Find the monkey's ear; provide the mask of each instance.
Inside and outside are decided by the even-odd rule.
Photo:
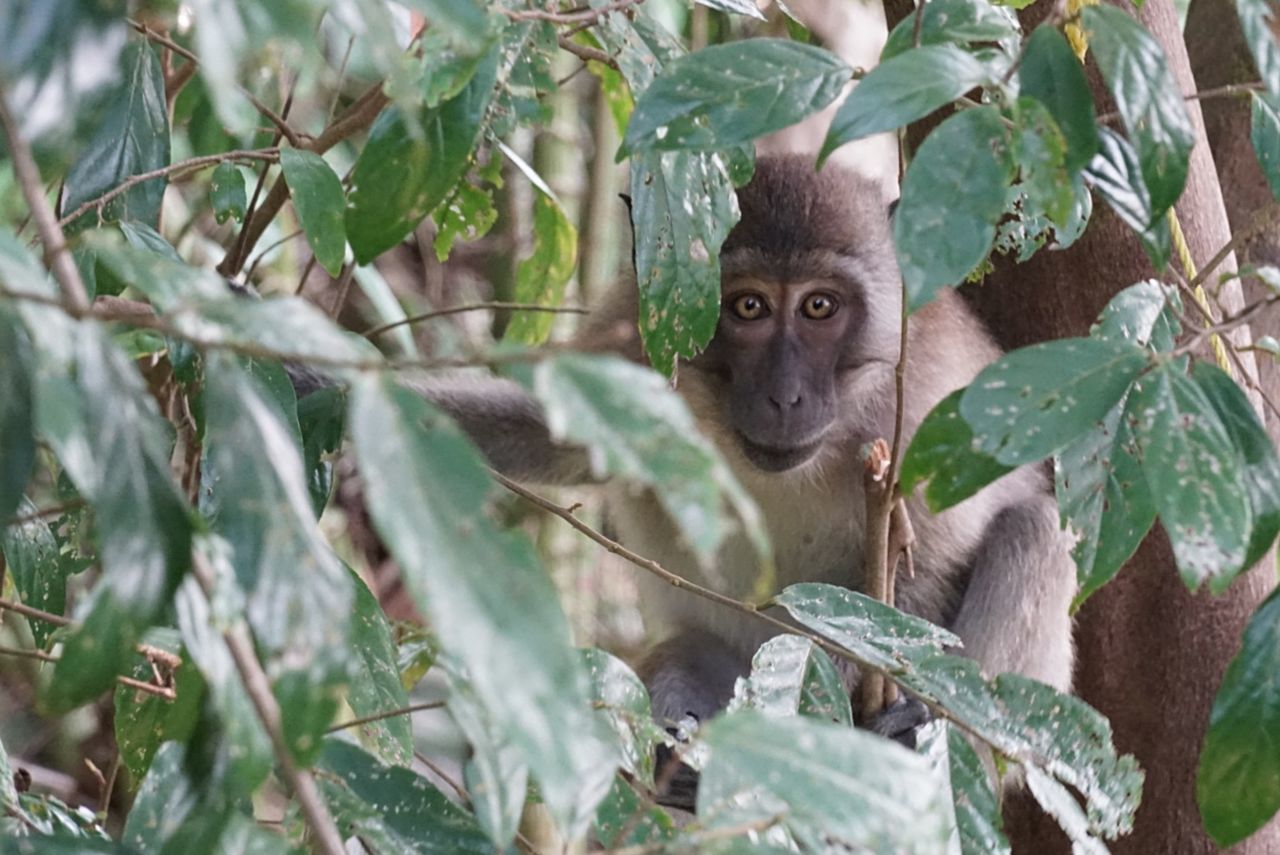
[[[893,199],[889,204],[887,210],[887,215],[889,219],[892,219],[897,210],[900,199]]]

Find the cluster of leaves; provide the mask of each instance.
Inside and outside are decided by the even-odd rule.
[[[1130,829],[1142,779],[1132,758],[1116,756],[1105,719],[1081,702],[1014,674],[986,682],[972,662],[942,652],[959,641],[948,632],[839,587],[793,585],[773,600],[813,634],[766,643],[727,711],[680,750],[703,771],[695,821],[681,830],[651,800],[654,748],[669,737],[652,723],[644,686],[624,663],[598,650],[576,651],[552,584],[528,538],[494,521],[495,486],[478,452],[448,418],[398,382],[381,353],[300,298],[244,299],[211,272],[189,264],[157,229],[167,178],[133,179],[171,164],[167,78],[154,43],[125,24],[123,4],[54,0],[0,11],[0,91],[49,170],[66,161],[62,213],[89,296],[127,292],[155,309],[145,323],[67,311],[58,284],[11,231],[0,232],[0,512],[12,588],[24,605],[63,617],[69,576],[93,562],[97,579],[64,628],[32,622],[34,644],[57,653],[39,699],[54,714],[94,700],[126,674],[149,680],[141,649],[169,651],[183,662],[162,694],[116,685],[116,738],[137,792],[120,841],[52,797],[19,792],[0,748],[0,831],[51,852],[74,835],[79,851],[288,851],[317,819],[293,800],[278,835],[256,825],[250,803],[274,771],[305,770],[340,831],[380,851],[507,851],[527,803],[539,800],[567,837],[686,850],[1007,852],[984,753],[1021,767],[1032,792],[1085,852]],[[269,44],[312,86],[330,69],[318,30],[384,79],[366,98],[387,98],[341,179],[315,134],[255,155],[275,161],[316,262],[331,273],[371,262],[431,217],[441,257],[494,224],[495,150],[517,125],[541,125],[560,42],[608,54],[619,71],[596,67],[626,127],[620,157],[629,157],[640,331],[653,372],[616,359],[561,354],[514,375],[542,402],[554,432],[589,448],[599,473],[652,488],[697,554],[710,561],[731,527],[725,508],[750,521],[758,511],[661,377],[707,344],[718,322],[720,246],[738,216],[733,188],[751,175],[751,141],[832,104],[853,74],[834,54],[797,40],[755,39],[688,52],[645,6],[596,0],[561,21],[531,3],[403,0],[430,23],[408,51],[383,0],[198,3],[190,42],[199,61],[188,141],[226,160],[213,171],[208,204],[218,222],[245,219],[251,207],[234,151],[260,141],[242,80]],[[1100,127],[1079,61],[1060,30],[1045,25],[1024,39],[1012,14],[983,0],[934,0],[890,35],[882,61],[839,107],[823,151],[957,106],[912,155],[893,232],[912,310],[981,266],[1010,220],[1023,224],[1020,251],[1071,243],[1087,223],[1093,190],[1138,232],[1157,267],[1170,257],[1167,213],[1185,183],[1191,128],[1156,43],[1121,10],[1090,6],[1081,18],[1126,133]],[[1120,293],[1089,337],[1012,352],[929,416],[903,463],[904,489],[922,482],[933,507],[951,506],[1014,466],[1054,455],[1063,516],[1078,533],[1082,597],[1112,577],[1159,515],[1188,584],[1219,590],[1272,543],[1280,526],[1275,453],[1234,381],[1179,348],[1181,304],[1163,284],[1148,281]],[[373,596],[327,544],[316,523],[332,492],[332,454],[347,441],[364,475],[369,512],[432,632],[452,714],[471,747],[462,807],[412,769],[411,730],[401,711],[424,668],[421,637],[397,638]],[[1280,805],[1270,758],[1249,751],[1280,713],[1250,676],[1274,664],[1275,602],[1260,611],[1224,688],[1203,764],[1201,802],[1212,831],[1226,841],[1247,835]],[[941,718],[918,754],[857,730],[831,654],[890,675]],[[546,185],[525,165],[538,188],[534,248],[517,275],[518,299],[556,305],[571,275],[576,233]],[[1255,141],[1276,185],[1280,68],[1262,0],[1239,4],[1269,91],[1255,99]],[[74,111],[76,46],[89,38],[120,72],[118,85]],[[162,414],[134,359],[165,355],[184,410]],[[317,366],[342,384],[297,397],[288,373]],[[509,326],[513,342],[538,343],[550,333],[544,318],[524,314]],[[72,508],[49,521],[29,498],[38,491]],[[277,716],[255,694],[254,667],[265,675]],[[754,3],[718,0],[709,6],[756,15]],[[64,112],[31,108],[52,90]],[[247,635],[257,665],[236,654]],[[369,719],[334,736],[335,722]]]

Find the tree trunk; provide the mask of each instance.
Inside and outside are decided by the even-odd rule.
[[[1113,845],[1116,853],[1193,855],[1219,851],[1204,832],[1195,801],[1195,773],[1212,701],[1249,616],[1275,583],[1274,563],[1268,561],[1243,576],[1224,595],[1190,594],[1180,582],[1167,538],[1158,530],[1149,536],[1118,578],[1085,603],[1077,622],[1077,692],[1111,719],[1118,749],[1135,754],[1146,771],[1146,783],[1134,833]],[[984,284],[967,294],[1004,346],[1016,347],[1051,338],[1084,335],[1100,309],[1118,289],[1155,275],[1133,234],[1100,204],[1084,237],[1067,252],[1041,252],[1025,265],[1000,264]],[[1187,103],[1198,134],[1185,193],[1176,208],[1194,260],[1203,265],[1229,238],[1228,219],[1197,102]],[[1172,0],[1151,0],[1142,6],[1140,20],[1163,46],[1178,84],[1187,93],[1195,89]],[[1035,854],[1070,851],[1060,831],[1022,796],[1011,807],[1008,818],[1015,852]],[[1280,825],[1275,822],[1231,851],[1245,855],[1280,852]],[[1100,104],[1106,102],[1095,73],[1091,75]],[[1234,6],[1219,15],[1235,17]]]

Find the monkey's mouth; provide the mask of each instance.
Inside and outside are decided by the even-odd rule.
[[[782,447],[769,446],[757,443],[739,433],[738,437],[744,454],[751,463],[763,471],[774,473],[780,473],[797,467],[811,459],[818,450],[822,443],[821,437],[809,443],[794,446]]]

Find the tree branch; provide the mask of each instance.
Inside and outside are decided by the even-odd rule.
[[[116,675],[116,682],[124,686],[172,701],[176,699],[176,693],[172,688],[160,686],[123,675]],[[30,650],[0,645],[0,655],[10,655],[15,657],[32,659],[43,662],[54,663],[59,662],[59,657],[40,650]]]
[[[444,701],[426,702],[371,715],[334,725],[328,728],[327,733],[332,733],[395,717],[412,714],[416,712],[443,708],[447,703]]]
[[[535,20],[549,22],[555,24],[572,25],[591,24],[608,14],[621,11],[631,6],[640,4],[645,0],[616,0],[614,2],[602,7],[565,12],[557,12],[539,9],[507,9],[503,10],[509,19],[519,21]]]

